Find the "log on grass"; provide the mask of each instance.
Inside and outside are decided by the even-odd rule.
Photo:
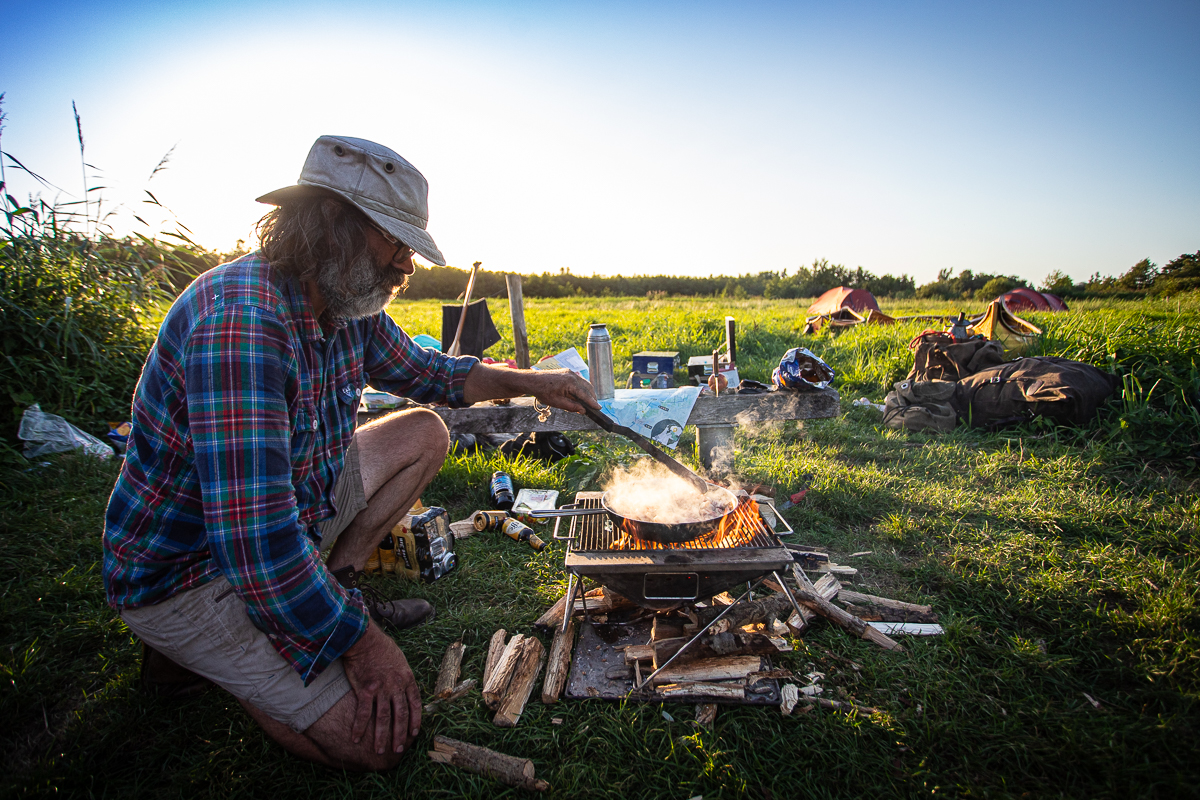
[[[568,596],[564,594],[556,603],[534,622],[534,627],[543,632],[547,632],[561,626]],[[603,597],[605,593],[604,587],[598,587],[587,592],[585,596],[589,598],[596,597]]]
[[[677,666],[672,664],[654,677],[653,684],[656,686],[669,683],[687,683],[729,680],[740,680],[753,673],[763,670],[763,660],[759,655],[726,657],[717,659],[705,659]]]
[[[932,613],[932,606],[915,604],[872,595],[859,593],[846,590],[841,593],[841,599],[847,602],[865,605],[873,605],[921,613]]]
[[[877,605],[857,605],[846,603],[845,608],[851,614],[867,622],[908,623],[937,623],[940,619],[936,613],[927,613],[894,608]]]
[[[482,691],[485,703],[489,709],[495,710],[499,705],[507,689],[520,660],[522,652],[522,645],[527,637],[516,633],[509,641],[485,683]]]
[[[460,640],[451,644],[447,649],[443,657],[439,670],[434,691],[435,697],[441,699],[449,696],[453,691],[460,677],[461,665],[465,650],[464,645]]]
[[[449,704],[469,693],[477,684],[476,679],[471,678],[462,681],[453,687],[451,691],[444,698],[440,697],[423,706],[423,713],[430,713],[438,709],[444,704]]]
[[[872,714],[880,713],[878,709],[872,707],[860,705],[847,701],[841,701],[831,700],[799,694],[798,701],[834,710],[849,711],[855,711],[861,714],[874,715]]]
[[[506,643],[506,629],[498,629],[493,635],[490,641],[483,676],[483,682],[485,686],[500,657],[504,651]]]
[[[556,629],[549,656],[546,676],[543,682],[541,697],[543,703],[550,704],[557,702],[567,677],[572,655],[572,649],[574,641],[575,623],[573,619],[568,622],[566,630]]]
[[[796,600],[803,606],[833,622],[858,638],[867,639],[889,650],[903,651],[902,646],[881,632],[843,610],[833,605],[827,600],[805,586],[807,579],[803,574],[798,565],[792,565],[799,587],[796,593]]]
[[[536,791],[546,791],[550,788],[548,782],[535,778],[535,769],[532,760],[513,757],[479,746],[470,744],[439,735],[434,737],[434,750],[428,752],[431,760],[452,765],[474,773],[486,776],[513,787]]]
[[[540,640],[535,637],[525,637],[522,643],[520,658],[506,691],[499,704],[493,723],[499,727],[515,727],[532,693],[533,687],[544,662],[545,650]]]

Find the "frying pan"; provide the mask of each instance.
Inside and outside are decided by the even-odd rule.
[[[573,508],[567,507],[551,510],[535,510],[527,513],[536,518],[572,517],[605,514],[617,529],[641,540],[665,544],[676,544],[690,541],[716,530],[725,518],[736,511],[738,504],[737,497],[729,490],[715,484],[708,484],[708,491],[718,493],[717,497],[726,501],[730,511],[710,518],[683,523],[659,523],[622,515],[609,505],[609,492],[603,493],[600,509]]]

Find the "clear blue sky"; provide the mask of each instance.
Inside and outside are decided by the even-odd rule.
[[[1161,264],[1200,245],[1200,3],[884,2],[810,3],[496,2],[280,3],[21,3],[0,1],[0,91],[7,92],[3,147],[71,195],[81,184],[71,100],[80,107],[89,162],[103,169],[107,200],[139,209],[139,193],[149,187],[210,248],[228,248],[249,233],[263,210],[252,198],[295,180],[311,141],[325,132],[375,139],[408,157],[431,181],[431,233],[454,266],[481,259],[492,270],[708,274],[790,269],[818,258],[929,282],[941,268],[1020,275],[1037,283],[1055,268],[1081,280],[1094,272],[1117,275],[1145,256]],[[37,186],[6,165],[11,190],[22,199]],[[147,183],[150,171],[173,145],[170,167]]]

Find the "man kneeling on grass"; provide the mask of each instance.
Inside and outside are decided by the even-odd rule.
[[[151,692],[179,696],[213,682],[235,695],[264,731],[294,754],[333,767],[369,770],[392,768],[420,730],[419,688],[402,652],[379,625],[403,629],[429,618],[433,608],[425,601],[364,598],[356,582],[369,554],[415,502],[445,461],[448,431],[436,413],[423,409],[399,412],[355,431],[360,394],[365,383],[422,402],[462,406],[483,400],[529,394],[550,405],[576,412],[599,407],[589,384],[572,373],[508,370],[418,347],[383,310],[414,271],[413,252],[441,266],[445,261],[427,231],[427,182],[415,168],[389,149],[364,140],[325,136],[313,145],[298,183],[258,199],[277,206],[260,223],[260,251],[202,274],[175,302],[164,320],[135,392],[127,457],[107,508],[103,574],[109,602],[143,643],[142,683]]]

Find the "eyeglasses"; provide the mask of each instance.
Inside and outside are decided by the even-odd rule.
[[[391,246],[395,247],[398,251],[402,249],[406,251],[410,255],[415,255],[415,251],[410,247],[389,233],[378,226],[372,226]],[[394,255],[393,260],[396,259]]]

